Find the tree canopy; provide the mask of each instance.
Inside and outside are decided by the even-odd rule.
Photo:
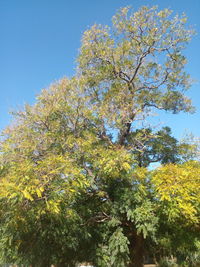
[[[152,116],[153,110],[162,110],[174,113],[195,111],[190,100],[185,95],[185,91],[190,88],[191,81],[190,76],[185,71],[186,60],[183,51],[194,32],[186,26],[186,16],[173,16],[169,8],[159,11],[157,7],[142,7],[134,13],[128,8],[122,8],[113,18],[113,27],[95,25],[84,33],[77,63],[77,73],[70,79],[64,78],[41,92],[34,106],[26,105],[23,110],[15,112],[15,122],[4,130],[1,143],[0,164],[0,253],[1,261],[45,267],[54,264],[58,266],[74,266],[82,261],[90,262],[99,267],[116,266],[143,266],[145,257],[158,262],[165,256],[174,256],[180,264],[189,261],[189,255],[193,255],[200,249],[199,230],[200,202],[200,163],[196,157],[197,145],[187,142],[180,142],[172,136],[170,128],[154,129],[144,122]],[[157,168],[152,169],[152,163],[160,164]]]

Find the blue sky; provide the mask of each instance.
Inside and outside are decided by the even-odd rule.
[[[197,136],[200,136],[200,76],[199,72],[200,68],[200,54],[199,50],[200,44],[200,21],[199,17],[200,11],[200,0],[94,0],[0,0],[0,31],[1,35],[0,50],[0,130],[9,124],[11,117],[8,113],[13,110],[19,109],[26,103],[34,104],[35,100],[35,96],[40,93],[41,89],[49,86],[50,84],[64,76],[72,76],[75,71],[75,62],[79,47],[82,34],[87,28],[95,23],[107,24],[111,25],[111,18],[120,7],[131,5],[135,10],[143,5],[158,5],[161,9],[167,7],[173,9],[175,13],[180,13],[185,12],[189,19],[189,24],[193,25],[198,33],[193,39],[185,51],[188,61],[187,70],[197,82],[192,87],[188,93],[197,109],[196,113],[192,115],[186,114],[171,115],[167,114],[163,114],[159,121],[164,124],[171,126],[176,137],[181,137],[183,132],[187,131],[192,132]]]

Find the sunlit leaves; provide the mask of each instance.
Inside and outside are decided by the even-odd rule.
[[[166,165],[156,170],[153,176],[153,183],[155,184],[158,195],[162,201],[168,203],[166,208],[169,208],[169,212],[173,212],[172,217],[181,214],[192,221],[197,222],[199,221],[199,209],[200,201],[199,203],[200,195],[200,167],[199,162],[189,162],[182,165],[176,165],[172,164]],[[170,211],[171,207],[173,209]]]
[[[170,234],[162,232],[172,228],[171,222],[179,224],[185,229],[191,225],[198,228],[199,218],[200,198],[199,187],[200,168],[198,162],[186,162],[195,157],[198,151],[196,144],[185,141],[180,144],[171,134],[170,129],[166,127],[156,132],[149,128],[138,128],[136,122],[141,119],[143,127],[145,118],[151,115],[152,109],[160,109],[177,113],[181,111],[189,112],[193,111],[191,101],[184,95],[184,91],[190,87],[191,82],[190,77],[184,70],[187,61],[182,51],[193,34],[193,30],[187,29],[185,15],[172,17],[172,11],[168,9],[160,10],[156,7],[142,7],[132,14],[130,8],[124,7],[113,18],[113,27],[95,25],[84,33],[78,61],[77,72],[71,79],[64,78],[47,89],[43,89],[34,106],[25,105],[24,109],[15,113],[15,123],[4,130],[0,149],[0,257],[6,261],[38,266],[49,266],[53,263],[63,266],[74,266],[84,260],[102,266],[137,266],[135,261],[136,255],[132,248],[155,248],[156,244],[172,244],[171,239],[178,227]],[[160,163],[164,165],[152,171],[151,163]],[[139,259],[141,267],[143,255]]]
[[[192,106],[189,99],[187,99],[179,89],[186,89],[190,87],[191,81],[189,76],[184,70],[186,60],[182,52],[186,44],[194,33],[192,29],[187,29],[185,25],[186,19],[185,15],[172,17],[172,11],[168,9],[158,11],[158,7],[141,7],[138,11],[131,13],[130,8],[126,7],[120,10],[113,18],[113,30],[96,24],[84,33],[78,62],[81,73],[84,75],[86,86],[85,90],[90,92],[92,98],[96,100],[94,103],[98,103],[96,110],[101,117],[105,118],[110,125],[120,128],[125,121],[133,121],[137,119],[137,115],[146,114],[146,107],[168,110],[173,112],[188,111],[192,111]]]

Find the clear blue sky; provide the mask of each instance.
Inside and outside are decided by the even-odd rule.
[[[185,130],[187,129],[200,137],[200,73],[200,37],[200,0],[96,0],[0,0],[0,32],[1,36],[0,49],[0,130],[10,123],[9,111],[20,108],[27,102],[33,104],[35,101],[35,96],[40,93],[41,89],[48,86],[53,82],[65,76],[73,76],[75,67],[75,61],[80,45],[81,36],[86,29],[96,23],[107,24],[111,24],[111,18],[120,7],[130,5],[136,9],[143,5],[157,5],[161,8],[170,7],[176,13],[180,13],[185,12],[189,19],[189,24],[193,24],[198,33],[193,39],[185,52],[188,59],[187,70],[197,82],[188,93],[197,109],[196,114],[192,115],[185,114],[173,115],[163,115],[161,119],[163,123],[172,127],[175,136],[180,137]]]

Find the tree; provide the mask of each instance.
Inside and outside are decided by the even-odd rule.
[[[154,255],[157,259],[170,252],[163,240],[172,241],[175,234],[181,235],[181,229],[199,228],[199,175],[200,167],[198,161],[184,163],[186,150],[194,151],[195,146],[187,143],[181,144],[171,135],[170,129],[166,127],[156,132],[149,128],[139,127],[136,121],[150,117],[152,109],[160,109],[174,113],[194,111],[191,102],[183,93],[190,87],[190,76],[183,70],[187,60],[181,53],[194,31],[185,28],[186,16],[171,18],[171,11],[167,9],[160,11],[155,7],[149,8],[143,7],[134,13],[128,16],[129,8],[123,8],[113,18],[113,33],[106,27],[96,25],[84,33],[78,63],[78,73],[71,79],[63,79],[42,92],[34,106],[26,105],[23,111],[16,112],[16,123],[5,130],[1,145],[0,203],[1,207],[1,258],[8,261],[31,264],[38,266],[48,266],[52,263],[62,266],[72,266],[81,261],[90,261],[99,266],[143,266],[145,255]],[[164,165],[154,171],[148,168],[153,161]],[[176,246],[175,254],[184,242],[187,247],[187,240],[182,239],[183,243]],[[158,243],[163,250],[155,256]],[[176,222],[182,227],[171,227]],[[194,234],[193,244],[199,237]]]

